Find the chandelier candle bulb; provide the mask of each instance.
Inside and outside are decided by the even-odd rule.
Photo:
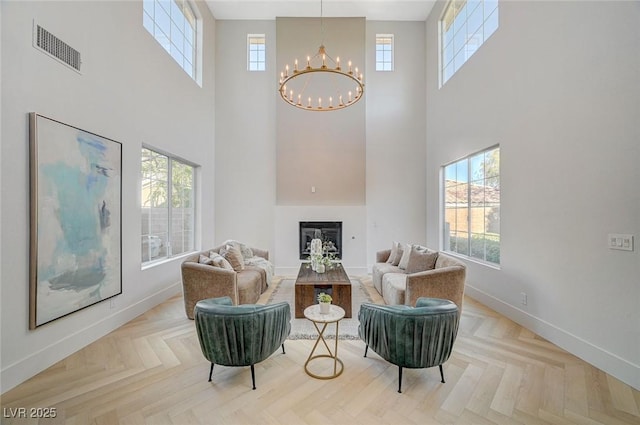
[[[307,69],[311,69],[310,62],[310,56],[307,56]]]
[[[336,57],[336,70],[340,70],[341,69],[340,66],[340,58],[338,57]]]
[[[290,94],[289,99],[291,102],[293,99],[293,90],[290,90]]]
[[[311,108],[311,97],[309,97],[308,100],[308,108]]]
[[[299,60],[295,59],[294,66],[294,73],[298,71],[298,61]]]
[[[289,70],[289,66],[288,63],[285,67],[285,75],[283,76],[287,77],[288,75]],[[356,67],[356,71],[357,73],[357,69]]]
[[[298,95],[298,100],[297,105],[301,105],[301,94]]]
[[[348,102],[351,102],[352,100],[352,93],[350,90],[348,93]]]
[[[329,108],[330,108],[334,107],[332,105],[332,98],[330,95],[329,100]]]

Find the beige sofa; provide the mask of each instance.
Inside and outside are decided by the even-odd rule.
[[[397,261],[390,262],[391,249],[376,252],[376,262],[373,267],[372,278],[374,286],[381,295],[386,303],[391,305],[400,304],[415,306],[418,297],[442,298],[453,301],[458,307],[459,313],[462,309],[466,271],[466,265],[457,259],[441,252],[433,251],[418,245],[411,245],[412,254],[419,253],[429,254],[427,260],[422,260],[418,266]],[[408,248],[405,244],[403,252]]]
[[[268,262],[269,256],[268,251],[256,248],[248,247],[251,257],[245,256],[242,270],[237,271],[232,268],[224,268],[199,262],[201,255],[208,258],[211,252],[220,253],[227,244],[224,244],[215,248],[195,253],[184,260],[181,266],[184,302],[186,315],[190,319],[194,319],[194,308],[197,302],[204,299],[229,296],[234,305],[243,304],[255,304],[262,293],[267,289],[272,273],[272,265]]]

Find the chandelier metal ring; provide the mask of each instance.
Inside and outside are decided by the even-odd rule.
[[[340,65],[339,59],[333,61],[326,53],[325,47],[321,45],[317,54],[313,59],[322,57],[322,64],[316,68],[311,65],[312,58],[307,57],[307,64],[305,68],[298,69],[297,60],[290,75],[288,64],[281,74],[279,85],[279,92],[282,99],[291,105],[300,109],[310,111],[332,111],[342,109],[352,105],[362,98],[364,91],[363,74],[358,72],[357,67],[354,71],[350,62],[347,71],[343,71]],[[287,83],[297,78],[316,73],[326,73],[349,79],[352,82],[356,83],[354,91],[348,90],[343,94],[338,91],[335,99],[331,96],[326,96],[324,106],[321,96],[317,100],[310,97],[303,99],[304,92],[296,93],[292,90],[287,90]],[[333,67],[326,66],[327,58],[334,62],[335,66]]]

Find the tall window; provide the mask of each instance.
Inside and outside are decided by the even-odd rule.
[[[499,22],[498,7],[498,0],[451,0],[446,7],[440,23],[441,39],[440,49],[441,79],[441,86],[460,68],[495,31],[498,27]]]
[[[196,39],[197,20],[193,8],[188,0],[143,0],[143,24],[146,29],[187,73],[191,78],[196,79]]]
[[[487,150],[474,154],[443,167],[444,229],[444,250],[452,252],[490,263],[500,264],[500,147],[492,147]]]
[[[247,38],[247,55],[248,59],[247,66],[249,71],[265,71],[266,67],[265,46],[265,34],[249,34]]]
[[[194,193],[195,175],[195,167],[172,157],[146,148],[142,148],[141,174],[142,238],[142,262],[146,263],[174,256],[194,250],[195,218]]]
[[[394,71],[394,59],[393,55],[394,45],[394,38],[393,34],[376,34],[376,71]]]

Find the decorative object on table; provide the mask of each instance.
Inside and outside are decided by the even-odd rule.
[[[30,113],[30,206],[31,210],[30,233],[30,301],[29,328],[32,329],[122,293],[121,240],[122,144],[115,141],[34,113]]]
[[[258,305],[254,304],[234,305],[229,296],[199,300],[194,309],[196,329],[202,352],[204,356],[210,363],[209,381],[211,383],[214,364],[233,367],[250,366],[252,378],[253,390],[256,390],[254,365],[265,360],[280,347],[285,355],[284,343],[291,330],[290,321],[291,317],[289,304],[285,302],[268,305]],[[244,338],[237,338],[241,334]]]
[[[309,111],[333,111],[351,106],[361,99],[364,93],[363,75],[349,60],[346,71],[342,69],[339,56],[334,59],[327,53],[325,46],[321,44],[315,57],[307,56],[306,61],[306,66],[299,66],[296,58],[291,71],[288,63],[280,74],[279,85],[279,92],[282,99],[289,104],[297,108]],[[320,5],[320,13],[321,31],[324,35],[323,10],[323,5],[321,0]]]
[[[310,250],[310,256],[311,266],[313,271],[317,271],[317,267],[322,256],[322,242],[320,238],[316,238],[311,241]]]
[[[324,273],[326,269],[332,267],[336,260],[336,254],[329,249],[330,242],[323,242],[319,239],[313,239],[311,243],[309,261],[310,261],[312,270],[318,273]]]
[[[458,308],[454,302],[442,299],[421,297],[417,300],[415,308],[404,305],[382,305],[363,303],[360,308],[358,316],[360,323],[358,331],[359,335],[366,345],[364,357],[366,357],[369,347],[387,361],[398,366],[398,392],[401,393],[402,377],[402,368],[427,368],[439,366],[441,377],[441,382],[445,383],[442,364],[446,362],[452,353],[458,330],[459,323]]]
[[[320,306],[320,310],[321,314],[328,314],[330,310],[332,299],[331,295],[328,294],[323,292],[320,292],[317,298]]]

